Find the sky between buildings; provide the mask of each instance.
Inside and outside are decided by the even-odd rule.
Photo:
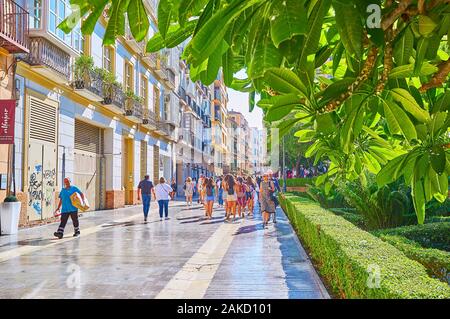
[[[230,88],[227,88],[228,95],[229,99],[228,106],[228,110],[232,110],[237,111],[242,113],[247,120],[250,127],[256,127],[261,130],[263,127],[262,121],[263,117],[263,111],[258,107],[256,105],[254,109],[250,114],[249,109],[249,97],[248,93],[244,93],[236,91]],[[240,71],[239,73],[235,74],[235,77],[241,79],[247,77],[244,71]],[[258,101],[258,96],[255,100]]]

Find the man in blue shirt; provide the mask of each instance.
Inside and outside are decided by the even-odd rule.
[[[71,185],[71,182],[69,178],[64,178],[64,187],[61,191],[59,195],[59,203],[55,213],[59,211],[61,212],[61,221],[58,230],[54,234],[54,236],[60,239],[63,237],[64,231],[67,221],[70,215],[72,220],[74,228],[74,237],[80,235],[78,216],[78,209],[72,205],[71,196],[75,193],[79,193],[84,202],[85,197],[83,193],[76,187]]]
[[[149,211],[151,199],[151,196],[152,192],[155,198],[156,198],[154,187],[153,183],[149,180],[149,175],[145,175],[144,180],[143,180],[139,182],[138,189],[137,197],[139,201],[141,197],[140,195],[142,194],[143,209],[144,215],[144,222],[147,222],[147,219]]]

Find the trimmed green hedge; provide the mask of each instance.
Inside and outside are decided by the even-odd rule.
[[[424,266],[417,262],[410,259],[397,249],[373,235],[360,229],[351,223],[329,211],[323,209],[317,204],[311,201],[288,194],[280,196],[280,203],[289,217],[300,238],[310,253],[312,258],[317,265],[320,273],[328,282],[335,294],[343,298],[450,298],[450,287],[436,279],[429,277]],[[380,279],[378,288],[370,288],[368,284],[373,283],[371,269],[379,269]]]
[[[287,187],[304,187],[308,185],[314,185],[315,181],[316,178],[314,177],[312,178],[296,178],[286,179],[287,183],[286,184]],[[279,181],[280,185],[280,187],[283,187],[284,183],[284,181],[282,177]]]
[[[437,223],[446,222],[450,222],[450,216],[434,216],[425,220],[426,223]]]
[[[404,253],[409,258],[417,261],[426,267],[430,275],[450,284],[450,253],[445,251],[431,248],[422,248],[419,244],[404,237],[392,235],[380,235],[380,238],[394,246]]]
[[[385,235],[390,235],[401,236],[418,243],[423,247],[428,248],[433,248],[448,251],[450,252],[450,222],[443,222],[439,223],[432,223],[421,225],[407,226],[389,229],[386,229],[373,232],[374,234],[378,236],[382,234]]]
[[[348,209],[342,209],[336,208],[338,209],[328,209],[331,211],[336,215],[343,217],[345,219],[360,228],[365,229],[366,227],[365,220],[363,216],[352,211]]]

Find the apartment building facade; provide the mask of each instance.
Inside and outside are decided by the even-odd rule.
[[[229,138],[226,123],[228,112],[228,96],[226,87],[224,83],[223,74],[220,70],[213,85],[214,92],[212,110],[212,147],[214,162],[214,173],[217,175],[224,175],[224,163],[226,162],[227,146]]]
[[[264,161],[263,137],[263,130],[259,129],[253,126],[250,130],[250,146],[251,150],[250,154],[251,170],[251,175],[260,175],[263,173]]]
[[[251,131],[248,122],[242,113],[232,110],[228,111],[228,115],[230,128],[229,131],[232,136],[229,138],[233,140],[228,146],[232,148],[231,153],[235,153],[233,163],[234,161],[233,167],[230,168],[231,172],[233,172],[233,168],[236,174],[240,174],[245,175],[251,174],[252,170],[250,141]]]
[[[176,181],[178,185],[183,185],[188,177],[199,179],[201,175],[209,177],[215,175],[213,163],[214,155],[211,143],[212,139],[212,114],[213,86],[207,86],[199,81],[193,81],[190,77],[190,72],[189,67],[181,57],[186,42],[178,47],[179,65],[179,79],[178,93],[182,115],[176,154],[177,158],[176,163]],[[179,195],[183,195],[183,190],[181,186],[178,190]]]
[[[82,36],[79,25],[69,34],[65,34],[56,27],[70,12],[70,5],[68,0],[36,0],[22,3],[29,13],[29,53],[25,53],[17,65],[16,81],[19,98],[16,115],[15,158],[15,177],[22,204],[21,225],[52,217],[63,178],[68,177],[88,196],[92,209],[110,209],[137,204],[137,184],[147,173],[155,181],[162,175],[167,179],[175,178],[176,166],[175,145],[177,141],[181,115],[179,96],[173,90],[178,86],[179,56],[175,50],[167,50],[154,54],[145,53],[144,42],[138,43],[131,37],[128,26],[125,36],[117,38],[115,45],[106,47],[102,45],[107,16],[101,17],[91,36]],[[74,64],[82,56],[91,56],[95,68],[107,71],[115,77],[117,84],[112,85],[95,72],[89,72],[89,80],[78,82],[74,75]],[[151,19],[150,37],[157,31],[156,1],[145,1],[146,9]]]
[[[13,101],[20,99],[20,95],[17,91],[15,78],[16,58],[21,54],[25,54],[29,53],[28,37],[28,21],[29,17],[23,1],[1,0],[0,3],[0,98],[2,105],[2,113],[0,116],[1,133],[4,134],[5,125],[11,127],[7,130],[16,132],[16,125],[12,121],[12,114],[7,114],[11,111],[15,113],[17,107],[11,106],[6,109],[6,103],[17,104]],[[12,162],[14,150],[14,146],[11,141],[7,141],[2,138],[0,140],[0,203],[7,195],[7,189],[11,189],[13,170]],[[20,116],[20,114],[15,114],[15,117]]]

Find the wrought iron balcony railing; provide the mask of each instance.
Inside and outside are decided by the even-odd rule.
[[[95,72],[94,70],[90,70],[88,74],[82,78],[77,78],[74,76],[72,77],[76,79],[70,83],[72,87],[82,95],[91,99],[101,101],[103,100],[103,81],[99,72]],[[89,92],[82,93],[86,91]]]
[[[46,39],[42,37],[34,37],[29,39],[29,55],[25,58],[26,62],[33,66],[44,66],[50,69],[55,72],[60,76],[68,80],[70,77],[70,55],[63,50]]]
[[[143,124],[146,125],[153,127],[156,127],[157,122],[156,120],[156,116],[154,112],[148,109],[144,109],[143,112]]]
[[[125,115],[131,117],[133,117],[140,120],[143,119],[143,107],[141,103],[132,99],[128,98],[126,98],[125,101],[126,105],[125,110]]]
[[[28,22],[29,16],[28,12],[14,1],[12,0],[0,0],[0,46],[11,53],[29,53],[28,44]]]

